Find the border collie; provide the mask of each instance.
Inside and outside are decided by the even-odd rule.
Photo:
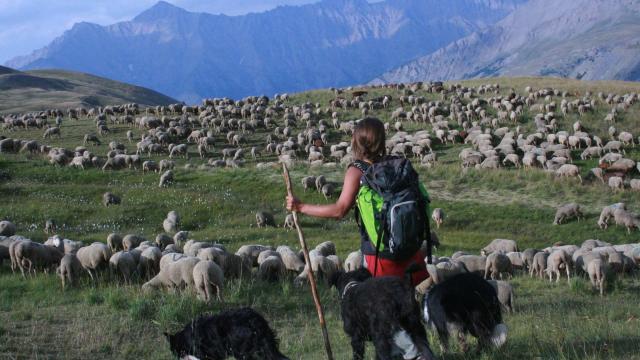
[[[262,359],[267,360],[289,360],[278,349],[278,343],[274,332],[264,318],[254,310],[248,307],[232,310],[228,310],[212,316],[202,316],[192,321],[181,331],[173,335],[164,333],[169,342],[172,353],[181,359],[190,360],[204,359],[213,360],[222,360],[231,357],[244,360]]]
[[[505,343],[507,334],[507,327],[503,324],[500,304],[494,288],[480,276],[472,273],[463,273],[446,280],[430,289],[423,300],[425,322],[436,330],[444,351],[448,350],[448,336],[457,334],[463,350],[467,351],[464,335],[470,334],[478,339],[478,352],[490,344],[498,348]]]
[[[368,270],[361,269],[347,273],[340,271],[330,279],[330,284],[337,287],[341,301],[341,313],[345,333],[350,337],[354,360],[364,359],[365,341],[373,341],[376,352],[376,359],[385,360],[392,358],[393,342],[393,335],[400,330],[405,330],[418,350],[422,353],[421,359],[435,359],[429,347],[425,329],[421,321],[420,305],[415,301],[413,287],[404,278],[390,277],[372,278]]]

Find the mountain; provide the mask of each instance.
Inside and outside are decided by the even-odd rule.
[[[135,103],[151,106],[176,103],[176,100],[149,89],[122,83],[82,73],[58,70],[38,70],[23,72],[0,66],[0,113],[19,113],[56,108],[63,109],[82,106],[89,107],[113,104]]]
[[[200,101],[202,97],[228,96],[236,98],[248,95],[269,94],[363,83],[380,74],[499,21],[527,0],[390,0],[370,4],[365,0],[324,0],[317,3],[300,6],[282,6],[266,12],[233,17],[189,12],[165,2],[160,2],[131,20],[107,26],[79,22],[47,46],[28,55],[11,60],[6,65],[20,69],[59,68],[87,72],[148,87],[188,102]]]
[[[372,83],[389,82],[408,82],[432,80],[444,80],[504,76],[551,76],[591,80],[640,80],[640,1],[628,0],[575,0],[567,1],[545,0],[531,0],[497,23],[454,42],[443,48],[377,77]]]

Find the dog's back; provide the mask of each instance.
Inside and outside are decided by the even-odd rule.
[[[425,320],[435,326],[442,340],[442,336],[448,337],[448,329],[455,328],[464,333],[469,333],[483,342],[490,343],[497,347],[501,346],[506,340],[506,327],[502,322],[502,316],[499,302],[495,290],[488,282],[478,275],[470,273],[464,273],[455,276],[442,283],[435,285],[424,299],[424,312]]]

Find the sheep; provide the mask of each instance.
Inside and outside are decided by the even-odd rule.
[[[523,253],[519,252],[511,252],[504,254],[509,258],[513,270],[525,270],[525,264],[523,256]]]
[[[532,264],[529,271],[530,277],[536,275],[541,278],[544,278],[544,273],[547,266],[547,261],[549,254],[545,252],[539,252],[534,255]]]
[[[258,269],[257,277],[259,280],[272,282],[279,281],[285,273],[286,269],[284,264],[281,258],[277,256],[269,256],[261,263]]]
[[[614,191],[624,190],[624,182],[622,177],[615,176],[611,176],[608,180],[608,186]]]
[[[174,241],[172,237],[166,234],[158,234],[155,239],[155,242],[158,247],[162,250],[164,250],[168,245],[173,244],[174,244]]]
[[[329,182],[325,184],[324,184],[321,189],[321,192],[327,201],[330,197],[331,199],[336,190],[336,187],[334,183]]]
[[[325,241],[325,242],[318,244],[315,248],[316,251],[321,255],[326,257],[332,255],[336,255],[336,248],[334,243],[330,241]]]
[[[0,236],[4,236],[9,237],[15,235],[16,231],[16,225],[9,221],[3,220],[5,221],[0,221]]]
[[[354,271],[359,269],[363,267],[364,257],[361,250],[360,250],[349,253],[343,265],[344,268],[346,272]]]
[[[71,287],[76,283],[79,276],[83,269],[81,264],[76,255],[72,254],[65,254],[62,258],[59,266],[56,271],[61,280],[62,288],[65,289],[68,282]]]
[[[193,268],[193,275],[194,285],[198,298],[206,302],[211,302],[213,295],[215,286],[215,294],[218,301],[222,301],[222,290],[224,282],[224,275],[222,270],[214,261],[198,261]]]
[[[626,210],[626,205],[623,203],[617,203],[612,205],[606,206],[602,209],[599,219],[597,222],[598,226],[602,229],[608,229],[609,220],[614,217],[614,212],[618,209]]]
[[[259,253],[257,260],[258,266],[260,266],[265,260],[267,258],[271,256],[275,256],[281,258],[281,257],[280,253],[274,250],[266,250]]]
[[[286,270],[290,271],[294,271],[298,273],[304,269],[305,265],[304,263],[290,247],[286,246],[279,246],[275,249],[279,254],[285,266]]]
[[[574,218],[581,219],[579,218],[584,216],[579,205],[575,203],[569,203],[558,207],[555,216],[553,223],[554,225],[558,225],[569,219]]]
[[[132,234],[128,234],[124,236],[122,240],[123,248],[125,251],[129,251],[139,246],[142,241],[144,241],[143,237]]]
[[[556,170],[555,171],[555,175],[558,177],[577,177],[580,182],[582,182],[582,178],[581,178],[579,169],[576,165],[570,164],[565,164],[561,166]]]
[[[265,211],[257,211],[255,217],[256,215],[256,223],[258,227],[259,228],[260,228],[268,226],[276,227],[276,224],[274,219],[273,214],[270,213]]]
[[[179,232],[175,233],[173,239],[174,239],[174,243],[179,246],[187,240],[189,233],[186,231],[177,231]]]
[[[169,170],[173,170],[175,166],[175,162],[171,160],[163,159],[161,161],[160,159],[158,170],[160,172],[168,171]]]
[[[118,276],[118,274],[122,275],[122,276],[126,284],[130,283],[132,276],[135,274],[137,265],[134,256],[128,251],[120,251],[113,254],[110,258],[109,263],[109,267],[113,276]]]
[[[323,175],[319,175],[321,176],[316,177],[315,182],[316,189],[319,193],[320,192],[322,191],[322,187],[327,183],[326,177]]]
[[[302,183],[304,191],[305,193],[308,189],[315,188],[316,178],[315,176],[307,176],[302,179]]]
[[[556,282],[559,282],[560,278],[560,270],[565,269],[567,276],[568,280],[570,280],[570,275],[571,263],[569,255],[563,250],[555,250],[548,256],[547,261],[546,272],[549,277],[549,281],[552,281],[553,275],[556,274]]]
[[[496,291],[499,300],[504,310],[510,313],[515,312],[514,291],[512,285],[505,281],[499,280],[487,280],[493,286]]]
[[[62,137],[61,136],[60,128],[58,127],[49,127],[51,128],[47,128],[43,134],[43,139],[52,137],[52,135],[57,135],[58,138]]]
[[[636,191],[640,191],[640,179],[631,179],[629,185],[630,185],[630,189]]]
[[[494,239],[490,244],[486,246],[481,250],[481,255],[486,256],[491,253],[496,252],[505,252],[503,253],[512,252],[517,252],[517,246],[516,241],[507,239]]]
[[[195,257],[201,249],[209,248],[211,247],[215,247],[216,245],[211,243],[205,242],[198,242],[191,240],[190,240],[185,244],[184,248],[184,252],[186,255]]]
[[[455,260],[463,263],[469,272],[475,273],[484,276],[487,260],[487,256],[468,255],[464,255],[456,258]]]
[[[123,249],[122,236],[116,233],[112,233],[108,235],[107,239],[107,243],[111,251],[114,252],[118,251]]]
[[[285,220],[283,224],[283,228],[290,230],[295,228],[295,223],[293,214],[287,214],[285,218]]]
[[[529,249],[525,249],[521,254],[521,257],[523,262],[523,266],[524,270],[528,272],[530,269],[533,263],[533,261],[535,254],[539,252],[539,250],[530,248],[527,248]]]
[[[595,248],[600,247],[607,247],[612,246],[611,244],[603,241],[591,239],[588,239],[583,242],[580,247],[581,249],[590,251]],[[623,205],[625,204],[621,203],[619,203]]]
[[[107,192],[103,194],[103,202],[102,202],[105,207],[107,207],[111,205],[118,205],[122,202],[121,201],[120,197],[117,196],[110,192]]]
[[[16,254],[16,249],[18,244],[22,242],[31,242],[31,240],[29,239],[24,238],[20,238],[18,239],[10,240],[8,247],[9,256],[11,264],[11,268],[12,272],[15,272],[18,268],[19,270],[19,261]]]
[[[432,213],[432,218],[436,224],[438,229],[442,224],[444,220],[445,216],[445,215],[444,211],[440,208],[435,208]]]
[[[226,253],[219,259],[220,263],[219,264],[223,271],[225,278],[234,279],[243,277],[247,277],[251,275],[252,266],[251,259],[241,256],[234,254]]]
[[[140,277],[144,279],[150,278],[156,275],[159,271],[159,264],[162,257],[162,253],[160,249],[156,247],[152,246],[145,249],[140,253],[140,257],[138,261],[137,271]]]
[[[598,288],[600,292],[600,296],[604,296],[604,291],[606,279],[606,267],[604,262],[600,259],[592,259],[587,265],[587,271],[591,283],[594,288]]]
[[[632,229],[636,229],[640,227],[640,220],[634,215],[622,209],[618,209],[614,211],[614,218],[617,225],[622,225],[626,227],[628,234],[630,234]]]
[[[274,250],[271,246],[255,245],[243,245],[237,250],[235,254],[239,256],[245,257],[250,260],[252,266],[258,266],[257,260],[260,253],[266,250]]]
[[[438,284],[458,274],[468,272],[467,268],[463,262],[454,260],[449,261],[445,261],[439,262],[435,265],[431,264],[427,264],[427,271],[431,280],[433,284]],[[430,286],[431,284],[425,284],[424,287]]]
[[[165,187],[174,182],[174,174],[172,170],[167,170],[161,175],[159,183],[159,187]]]
[[[162,252],[163,256],[164,255],[172,253],[182,253],[182,250],[175,244],[170,244],[166,246]]]
[[[173,221],[167,218],[163,220],[163,228],[165,232],[170,233],[176,233],[178,229],[177,228],[177,224]]]
[[[499,275],[501,279],[503,273],[509,273],[512,277],[513,273],[511,262],[508,257],[501,253],[497,253],[495,252],[488,255],[486,260],[484,276],[487,280],[491,275],[491,279],[495,279]]]
[[[149,160],[145,161],[142,164],[143,173],[150,172],[155,172],[159,171],[159,169],[158,165],[155,161]]]
[[[25,278],[25,270],[30,274],[35,272],[38,268],[46,271],[60,262],[64,254],[58,247],[46,245],[34,242],[20,241],[15,246],[14,252],[18,267],[19,267],[23,276]]]

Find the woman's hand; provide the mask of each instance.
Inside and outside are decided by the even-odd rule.
[[[300,205],[302,204],[300,200],[294,196],[287,195],[286,200],[286,207],[288,211],[294,211],[298,212],[300,209]]]

